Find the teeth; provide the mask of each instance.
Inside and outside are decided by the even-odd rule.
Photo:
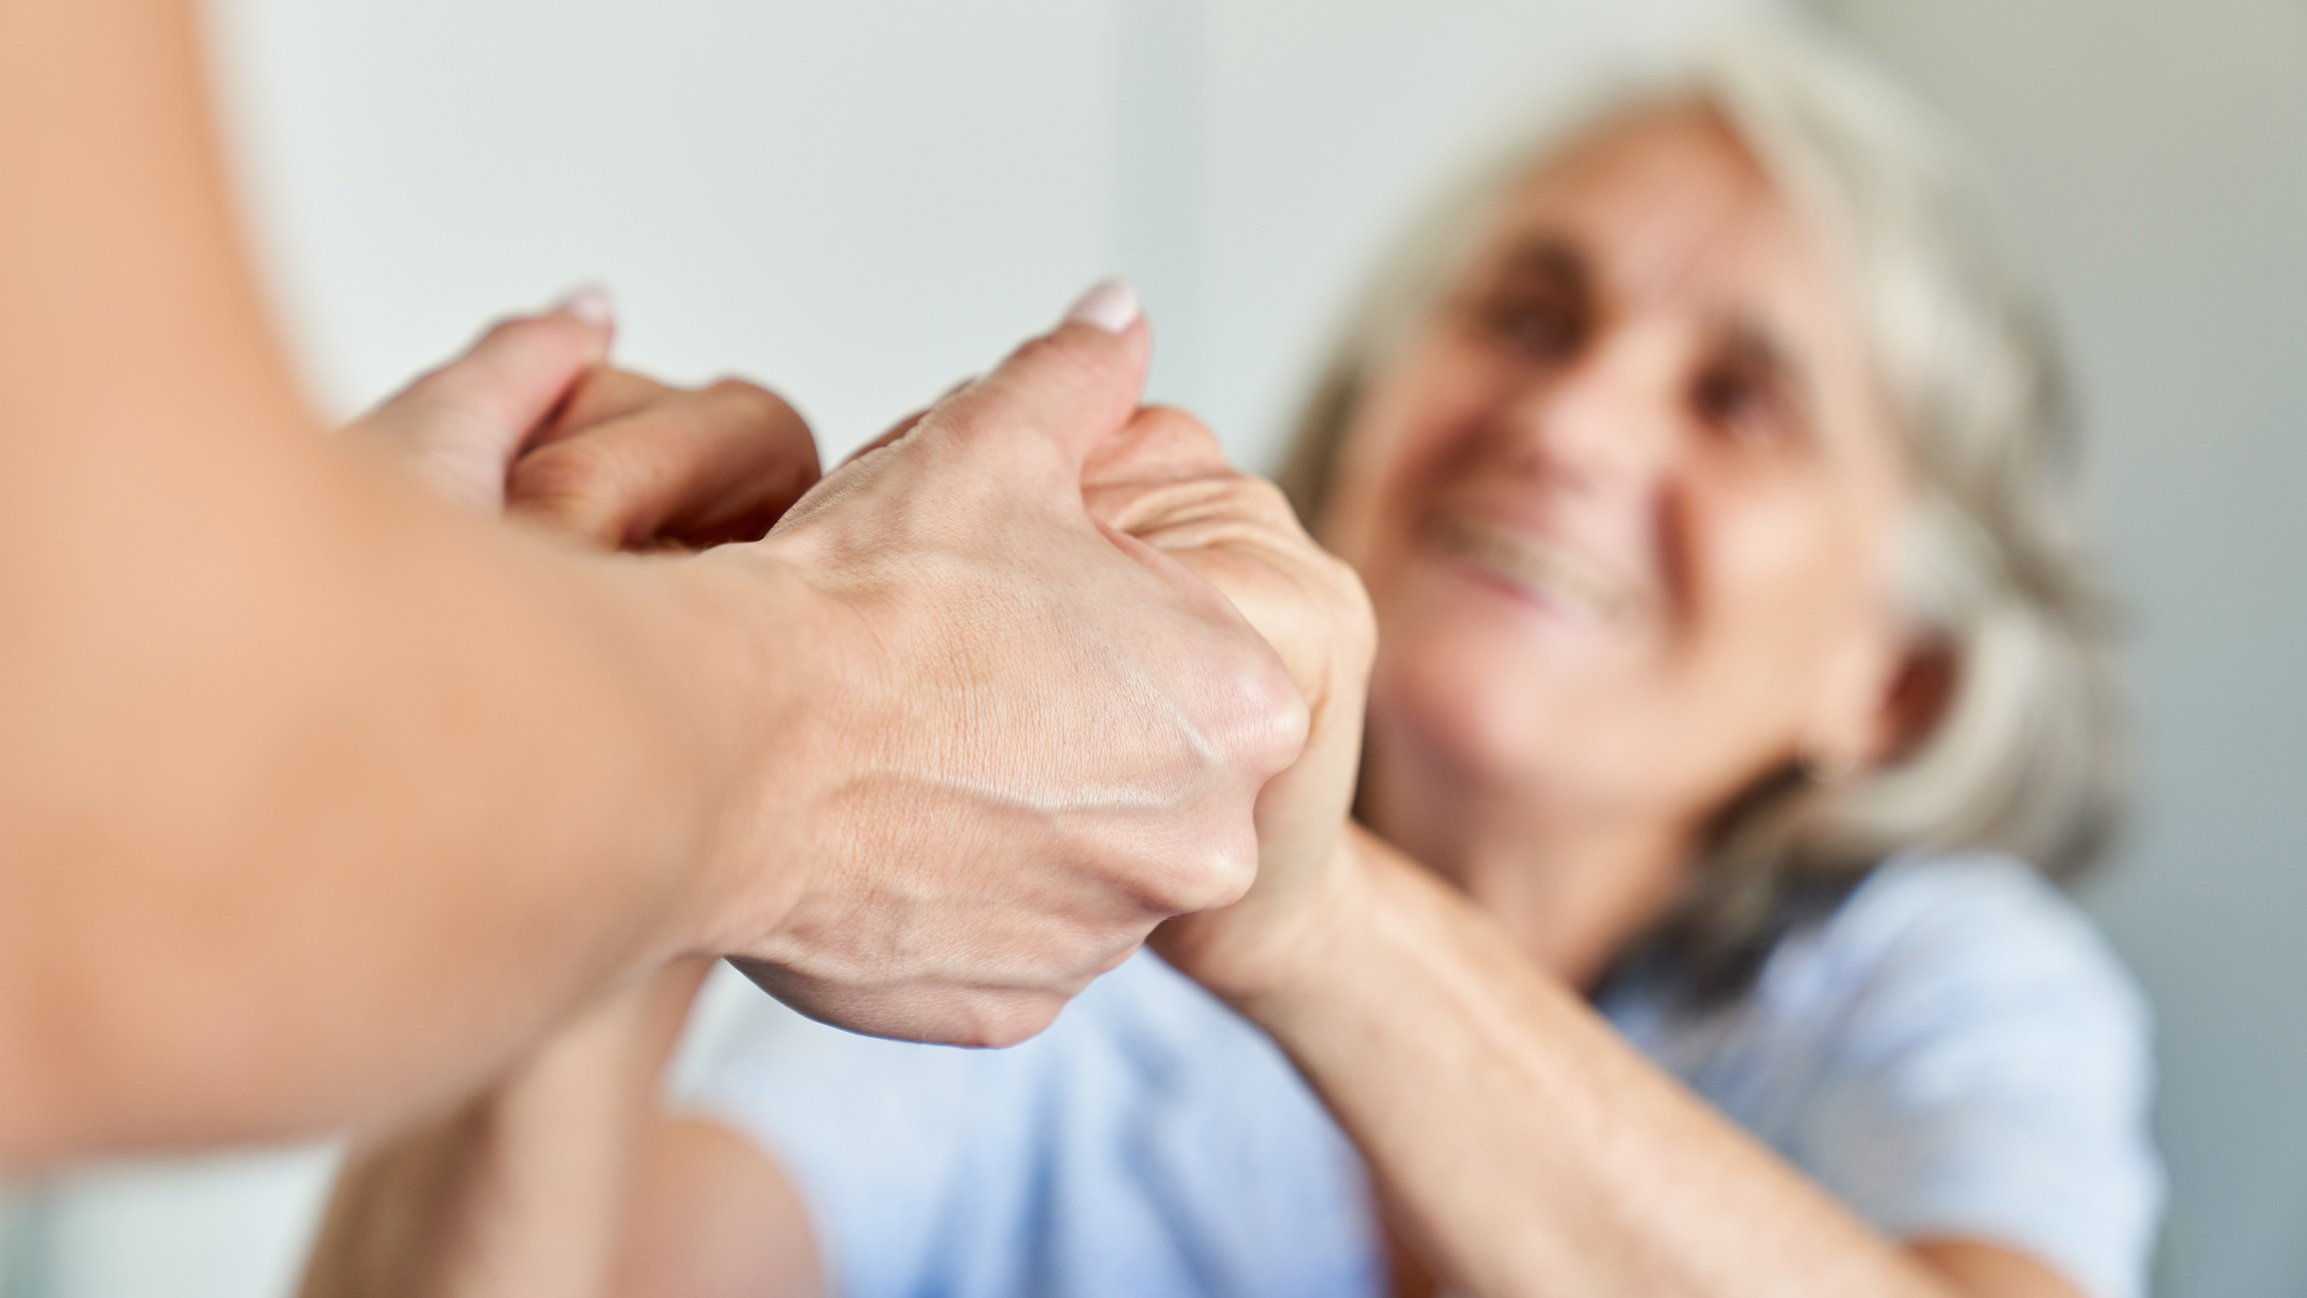
[[[1514,582],[1537,589],[1560,600],[1585,607],[1606,620],[1622,615],[1630,602],[1623,585],[1591,563],[1563,549],[1466,515],[1452,514],[1437,518],[1433,530],[1446,549],[1494,570]]]

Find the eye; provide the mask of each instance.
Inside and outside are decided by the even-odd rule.
[[[1525,287],[1500,289],[1481,300],[1475,314],[1486,333],[1528,359],[1559,363],[1576,355],[1585,342],[1591,326],[1584,305],[1568,293],[1557,288]]]
[[[1797,438],[1803,431],[1797,404],[1786,390],[1784,380],[1769,367],[1748,360],[1726,359],[1706,365],[1693,380],[1689,400],[1694,415],[1708,428],[1739,440],[1756,441]]]

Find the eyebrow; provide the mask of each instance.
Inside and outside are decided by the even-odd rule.
[[[1583,294],[1591,289],[1591,275],[1585,255],[1570,241],[1558,235],[1549,234],[1530,238],[1517,245],[1506,261],[1505,270],[1510,275],[1540,278]]]

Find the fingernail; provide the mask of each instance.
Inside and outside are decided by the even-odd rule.
[[[555,309],[590,325],[600,328],[610,328],[615,323],[615,311],[613,303],[606,290],[596,285],[588,285],[578,289],[562,299]]]
[[[1119,278],[1109,278],[1096,283],[1074,303],[1065,316],[1067,322],[1090,324],[1115,334],[1126,331],[1138,321],[1142,313],[1142,306],[1138,294],[1128,282]]]

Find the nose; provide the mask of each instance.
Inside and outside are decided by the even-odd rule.
[[[1679,406],[1672,339],[1629,327],[1597,338],[1567,363],[1529,374],[1500,411],[1493,433],[1496,462],[1522,476],[1586,494],[1645,496],[1669,470],[1676,450]]]

